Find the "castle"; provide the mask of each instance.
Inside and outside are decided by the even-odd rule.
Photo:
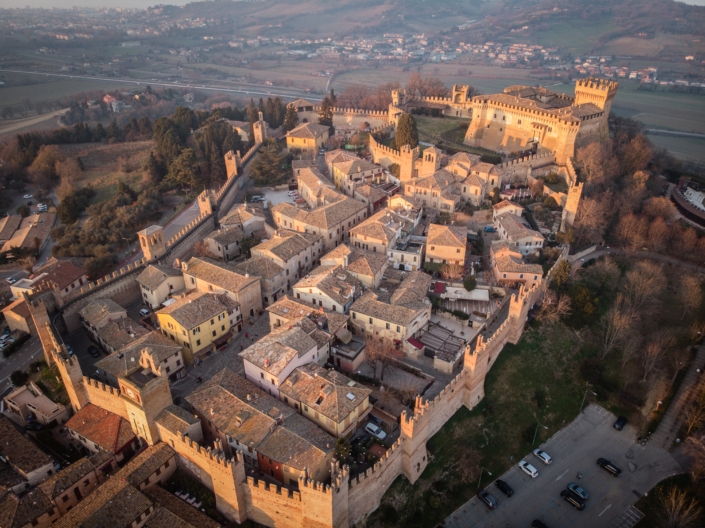
[[[412,483],[416,482],[429,462],[426,443],[462,405],[472,409],[483,399],[485,376],[507,343],[517,344],[522,335],[529,310],[543,295],[552,275],[553,270],[529,290],[522,288],[509,301],[508,316],[487,340],[480,337],[465,348],[462,371],[430,402],[418,397],[413,410],[402,413],[400,437],[378,462],[364,473],[350,478],[349,470],[333,460],[330,470],[330,482],[315,482],[306,471],[298,477],[298,485],[286,487],[272,484],[247,475],[243,454],[216,438],[210,448],[203,445],[204,431],[197,420],[186,429],[171,426],[170,416],[183,411],[175,408],[167,380],[138,365],[119,377],[117,387],[108,386],[84,375],[76,358],[70,355],[54,333],[43,301],[27,299],[47,358],[57,366],[75,413],[91,403],[126,419],[142,443],[152,446],[166,443],[176,454],[177,465],[214,492],[217,510],[229,520],[241,523],[248,519],[267,526],[291,528],[314,527],[344,528],[352,525],[376,509],[382,496],[396,478],[402,474]]]

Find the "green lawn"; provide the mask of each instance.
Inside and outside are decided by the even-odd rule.
[[[586,22],[585,20],[576,20],[568,22],[548,22],[551,29],[539,33],[537,38],[538,44],[545,46],[559,46],[568,50],[575,54],[581,54],[589,52],[594,47],[594,39],[600,35],[607,33],[615,29],[614,20],[603,20]]]
[[[416,121],[419,132],[423,133],[439,135],[450,130],[457,128],[461,122],[466,122],[468,121],[449,117],[431,117],[420,115],[413,115],[414,120]]]

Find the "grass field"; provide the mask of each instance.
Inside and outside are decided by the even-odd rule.
[[[589,52],[594,46],[596,38],[603,34],[614,30],[615,26],[613,20],[608,20],[594,21],[587,23],[583,20],[576,20],[572,22],[550,22],[550,30],[539,34],[537,39],[538,43],[544,46],[561,46],[575,55],[577,55]]]
[[[678,35],[669,33],[657,32],[653,38],[641,38],[632,36],[615,39],[609,42],[599,50],[600,54],[611,55],[626,55],[649,56],[656,56],[660,53],[671,48],[676,48],[684,54],[688,53],[699,54],[705,52],[705,42],[701,39],[695,36],[686,34]]]
[[[682,160],[705,165],[705,139],[656,135],[651,134],[647,137],[654,145],[660,148],[665,148],[676,157]]]
[[[436,118],[419,115],[413,115],[414,118],[417,124],[417,127],[420,133],[424,133],[439,135],[447,131],[458,127],[461,122],[466,122],[468,121],[449,117],[441,118]]]
[[[59,79],[46,77],[47,82],[22,86],[9,87],[0,89],[0,106],[10,105],[15,106],[19,105],[23,98],[28,97],[32,102],[43,101],[56,101],[75,94],[81,92],[97,90],[112,90],[125,87],[125,83],[115,83],[100,81],[91,81],[79,79]],[[15,76],[20,74],[12,74],[4,73],[5,77]]]

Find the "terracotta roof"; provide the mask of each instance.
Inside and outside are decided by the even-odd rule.
[[[432,245],[448,247],[466,248],[467,227],[430,224],[426,245],[429,247]]]
[[[170,405],[160,412],[155,419],[155,423],[162,426],[169,431],[176,434],[185,433],[189,427],[199,422],[199,419],[192,414],[182,408],[175,405]]]
[[[96,326],[102,321],[107,318],[117,319],[121,313],[126,313],[126,309],[121,306],[111,299],[102,299],[89,302],[80,312],[81,317],[88,322],[95,326]]]
[[[353,299],[355,295],[361,291],[362,287],[360,280],[350,273],[344,270],[341,265],[335,265],[333,266],[318,266],[294,285],[293,289],[300,289],[317,288],[325,295],[338,304],[344,306]]]
[[[42,279],[37,283],[43,285],[52,282],[56,283],[61,290],[65,288],[82,277],[86,277],[86,271],[74,265],[70,262],[62,262],[57,268],[50,272]]]
[[[270,239],[262,242],[251,250],[253,255],[266,256],[270,254],[286,262],[295,256],[300,254],[323,240],[321,235],[305,233],[282,229]]]
[[[264,209],[262,204],[256,203],[247,203],[243,204],[235,204],[224,218],[219,223],[223,226],[237,225],[244,226],[245,222],[253,218],[260,218],[264,221]]]
[[[3,313],[7,312],[11,312],[25,319],[29,319],[31,317],[31,313],[26,302],[24,297],[13,302],[1,310]]]
[[[44,213],[36,213],[23,218],[19,226],[20,229],[32,226],[36,224],[42,224],[50,230],[53,226],[56,218],[56,213],[42,212]]]
[[[507,234],[507,238],[512,241],[521,238],[531,236],[543,239],[543,235],[539,232],[533,230],[519,217],[510,213],[502,213],[497,217],[497,221]]]
[[[95,330],[99,337],[103,339],[107,345],[117,351],[143,337],[150,333],[145,327],[129,318],[121,318],[108,323],[104,326]]]
[[[417,303],[408,307],[406,306],[395,306],[383,301],[379,300],[377,293],[371,290],[367,290],[353,304],[350,311],[392,323],[398,325],[407,326],[418,315],[420,311],[426,309],[424,303]]]
[[[219,528],[220,524],[210,518],[198,510],[159,486],[152,486],[143,492],[157,507],[144,526],[147,528],[179,528],[179,524],[164,523],[161,519],[168,520],[174,522],[178,519],[188,527],[199,528]],[[159,511],[171,513],[171,517],[161,514],[155,516]]]
[[[22,217],[14,215],[8,215],[0,220],[0,242],[2,242],[10,239],[21,223]]]
[[[299,98],[289,103],[287,106],[302,107],[311,106],[309,107],[313,107],[316,105],[302,98]]]
[[[285,273],[285,270],[270,259],[266,257],[253,255],[251,258],[236,264],[234,267],[242,273],[266,279],[270,279],[275,277],[278,275]]]
[[[348,265],[346,269],[351,272],[367,276],[373,277],[388,265],[388,260],[387,256],[383,254],[354,250],[348,260]]]
[[[81,458],[81,459],[56,473],[42,484],[39,487],[48,499],[52,500],[59,496],[78,482],[95,471],[95,465],[87,458]]]
[[[145,528],[189,528],[193,526],[179,518],[174,514],[164,508],[157,505],[142,526]],[[192,509],[196,509],[186,504],[185,505],[186,507]],[[153,486],[157,488],[160,486]]]
[[[146,480],[168,461],[176,457],[176,453],[167,443],[159,442],[158,443],[148,447],[138,454],[116,473],[113,478],[127,481],[137,488]]]
[[[365,401],[371,392],[369,389],[334,370],[327,370],[314,363],[310,363],[304,366],[296,368],[288,377],[279,389],[282,394],[302,403],[337,423],[342,423],[347,416]]]
[[[311,123],[303,123],[286,134],[286,137],[310,139],[314,139],[323,135],[329,131],[329,127],[327,126]]]
[[[15,428],[8,418],[0,415],[0,455],[7,459],[11,465],[17,468],[24,473],[28,474],[47,465],[52,464],[52,459],[30,441]]]
[[[0,500],[0,526],[3,528],[23,528],[46,513],[54,509],[54,504],[49,501],[39,489],[35,489],[19,498],[13,492],[7,492]]]
[[[151,264],[141,273],[137,276],[136,281],[150,290],[155,291],[167,278],[183,276],[182,271],[178,268],[170,266],[158,264]]]
[[[471,173],[463,180],[463,184],[466,185],[478,187],[484,187],[486,183],[482,181],[478,176],[473,173]]]
[[[509,207],[513,208],[517,208],[523,211],[523,207],[520,205],[509,201],[505,199],[493,205],[493,209],[498,213],[505,208]]]
[[[424,303],[428,291],[432,280],[431,276],[419,270],[409,273],[392,293],[390,301],[392,305],[404,305],[408,303]]]
[[[156,315],[170,315],[175,321],[188,330],[193,329],[208,320],[226,311],[229,313],[238,303],[225,295],[193,291],[182,298],[158,311]],[[251,280],[259,280],[256,277]]]
[[[184,271],[184,275],[189,275],[230,292],[235,293],[255,282],[259,279],[252,277],[247,277],[243,275],[231,264],[217,261],[206,257],[201,258],[193,257],[188,261],[188,269]]]
[[[272,213],[277,213],[292,220],[296,220],[309,225],[323,229],[330,229],[340,224],[361,212],[366,210],[367,206],[361,202],[348,197],[344,197],[339,201],[319,207],[309,212],[304,211],[289,204],[283,203],[275,205],[272,209]]]
[[[120,416],[93,404],[88,404],[77,412],[66,424],[67,427],[102,448],[112,453],[117,453],[136,439],[129,422]]]
[[[154,330],[130,341],[108,356],[96,362],[94,366],[116,377],[126,376],[128,372],[132,370],[139,364],[143,352],[147,354],[152,360],[157,369],[160,363],[169,357],[181,351],[181,346],[161,334],[158,330]]]
[[[278,333],[270,333],[243,351],[238,354],[245,360],[274,376],[278,376],[295,357],[301,357],[311,350],[316,348],[316,343],[300,328],[295,327]]]
[[[243,240],[247,236],[239,225],[231,225],[233,226],[223,228],[208,235],[204,240],[212,240],[219,244],[226,246],[237,241]]]
[[[315,167],[305,167],[307,168],[302,168],[297,176],[297,180],[307,187],[309,190],[314,191],[319,188],[325,186],[333,189],[334,184]]]
[[[351,160],[347,160],[342,162],[334,162],[334,168],[346,175],[351,175],[380,168],[380,166],[363,159],[357,158]]]
[[[543,269],[541,265],[537,264],[528,264],[521,258],[513,255],[501,254],[496,257],[495,261],[497,268],[500,273],[507,272],[537,274],[541,278],[543,275]]]
[[[444,169],[440,169],[431,175],[418,179],[412,180],[414,187],[436,190],[440,191],[454,185],[463,178]]]
[[[370,185],[363,185],[355,189],[355,193],[356,193],[367,199],[369,203],[375,204],[387,198],[387,194],[383,191],[377,188]]]
[[[406,224],[407,220],[399,215],[390,208],[385,208],[372,215],[367,219],[356,226],[350,229],[351,235],[362,236],[367,236],[384,242],[387,247],[395,240],[399,231],[403,227],[410,228]]]

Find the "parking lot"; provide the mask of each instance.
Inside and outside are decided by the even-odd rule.
[[[529,527],[534,519],[540,519],[550,528],[585,527],[631,528],[642,517],[633,505],[642,495],[664,478],[683,471],[668,452],[648,444],[644,447],[636,445],[636,432],[629,424],[620,432],[612,427],[616,417],[598,405],[590,405],[577,419],[562,429],[543,445],[538,446],[552,457],[553,463],[547,466],[532,454],[524,458],[539,471],[538,478],[532,479],[515,465],[503,475],[483,476],[486,481],[486,488],[499,503],[499,507],[492,512],[475,496],[446,520],[444,526],[451,528],[481,527],[486,528]],[[589,495],[584,511],[576,510],[558,495],[571,481],[581,486]],[[622,469],[622,476],[616,479],[595,464],[600,457],[609,459]],[[492,484],[497,477],[509,484],[516,493],[509,499]],[[577,472],[582,473],[582,479],[576,480]]]

